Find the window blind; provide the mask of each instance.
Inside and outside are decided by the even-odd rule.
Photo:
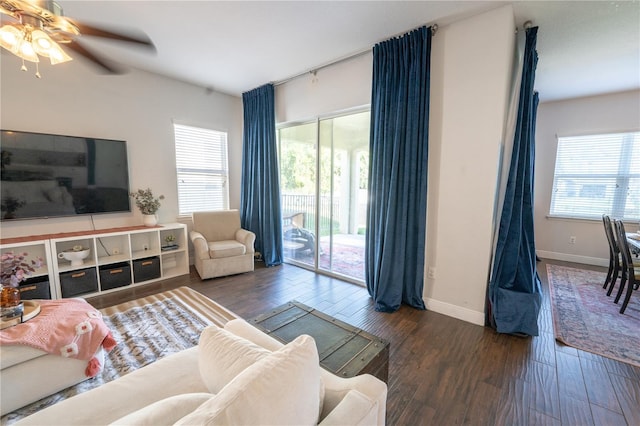
[[[616,218],[635,221],[640,219],[640,132],[606,134],[566,137],[558,137],[558,142],[550,211],[550,215],[577,218],[591,218],[600,219],[604,213]]]
[[[179,210],[179,214],[183,215],[198,211],[219,210],[228,208],[228,175],[227,136],[225,132],[174,124]]]

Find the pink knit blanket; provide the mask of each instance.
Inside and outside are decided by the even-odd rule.
[[[21,324],[0,331],[0,345],[25,345],[52,354],[88,361],[85,373],[88,377],[93,377],[103,368],[95,356],[101,346],[107,353],[118,344],[113,338],[111,332],[102,319],[102,314],[83,299],[63,299],[61,300],[38,300],[41,310],[37,316]]]

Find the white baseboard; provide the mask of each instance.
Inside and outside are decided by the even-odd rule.
[[[425,298],[425,305],[428,310],[455,318],[477,325],[485,326],[485,316],[484,312],[480,312],[448,303],[433,299]],[[609,261],[610,260],[606,259],[561,253],[537,250],[538,257],[549,259],[599,266],[608,267]]]
[[[561,253],[545,251],[538,250],[537,252],[538,256],[542,258],[556,260],[572,262],[591,265],[599,266],[608,267],[609,263],[609,259],[605,259],[592,257],[576,255]]]
[[[444,302],[438,300],[426,298],[425,303],[427,310],[429,310],[477,325],[484,326],[485,324],[485,316],[484,312],[480,312]]]

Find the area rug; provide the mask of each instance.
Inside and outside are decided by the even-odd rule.
[[[640,329],[640,303],[638,294],[634,294],[624,314],[619,313],[621,301],[617,304],[613,303],[615,292],[610,296],[606,296],[606,290],[601,288],[607,275],[599,272],[547,264],[555,338],[559,341],[569,346],[638,366],[640,367],[640,345],[637,337]]]
[[[105,322],[110,329],[118,344],[106,357],[105,366],[102,373],[92,378],[3,416],[1,420],[2,425],[9,425],[20,419],[65,399],[97,387],[166,356],[197,345],[202,329],[211,324],[221,325],[231,319],[236,318],[234,314],[218,305],[203,295],[187,287],[175,289],[101,310]]]

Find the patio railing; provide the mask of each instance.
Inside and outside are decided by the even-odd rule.
[[[315,232],[316,197],[312,195],[281,194],[281,210],[284,216],[300,212],[304,213],[303,227],[311,232]],[[335,227],[339,227],[340,209],[340,200],[334,197],[331,204],[331,197],[327,196],[320,196],[320,209],[319,232],[320,236],[330,235],[331,227],[331,213],[333,212]]]

